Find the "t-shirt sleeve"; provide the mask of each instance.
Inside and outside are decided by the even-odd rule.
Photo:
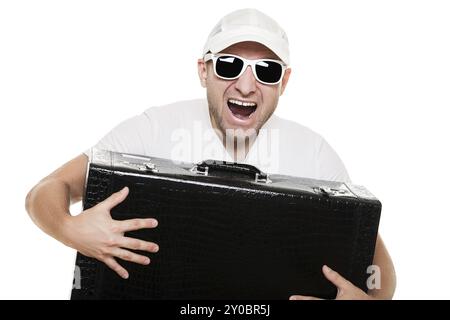
[[[151,129],[149,120],[145,114],[142,114],[128,119],[122,122],[115,127],[96,143],[93,147],[100,149],[118,152],[145,155],[147,146],[146,142]],[[88,157],[90,153],[90,149],[83,151]]]
[[[346,169],[344,164],[333,148],[329,145],[327,141],[321,138],[318,149],[316,167],[318,179],[324,180],[344,182],[351,182],[349,175]]]

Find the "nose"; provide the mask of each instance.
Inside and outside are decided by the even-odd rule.
[[[252,71],[251,66],[247,66],[247,68],[244,72],[237,80],[235,84],[236,89],[244,96],[247,96],[256,91],[256,81],[257,81],[254,76]]]

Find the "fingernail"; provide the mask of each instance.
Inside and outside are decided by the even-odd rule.
[[[328,273],[332,271],[327,265],[324,265],[323,268],[324,272]]]
[[[157,227],[158,225],[158,221],[155,219],[152,220],[152,225],[153,227]]]
[[[122,273],[122,277],[125,279],[128,279],[129,277],[128,273],[124,273],[123,275]]]
[[[150,259],[148,258],[146,259],[145,260],[145,264],[148,264],[146,265],[150,264]]]
[[[298,299],[294,296],[292,296],[288,298],[290,299],[288,300],[296,300]]]
[[[126,186],[119,192],[123,192],[122,193],[126,191],[127,187]]]
[[[153,251],[155,252],[155,253],[159,251],[159,246],[155,244]]]

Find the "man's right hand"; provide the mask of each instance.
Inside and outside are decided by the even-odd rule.
[[[144,265],[148,265],[151,261],[148,257],[134,253],[128,249],[144,251],[155,253],[159,250],[158,244],[124,236],[125,232],[148,228],[155,228],[158,224],[157,220],[152,218],[144,219],[133,219],[121,221],[113,220],[110,213],[110,210],[125,200],[130,190],[126,187],[120,191],[113,194],[108,198],[89,209],[76,216],[69,216],[64,226],[66,238],[64,242],[81,253],[86,256],[95,258],[103,262],[120,276],[126,280],[129,276],[128,272],[116,261],[116,257],[124,260],[133,262]]]

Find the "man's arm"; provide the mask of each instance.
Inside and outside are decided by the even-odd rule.
[[[70,216],[70,204],[76,203],[82,199],[88,160],[87,156],[82,154],[64,165],[39,182],[28,194],[26,198],[26,209],[35,224],[52,237],[86,255],[102,261],[124,278],[128,278],[128,272],[116,262],[116,257],[144,265],[150,263],[150,258],[137,254],[127,249],[157,252],[159,248],[155,243],[124,237],[125,232],[146,228],[155,228],[158,222],[154,219],[133,219],[122,221],[112,220],[110,210],[127,198],[129,190],[125,188],[93,207],[76,216]]]
[[[368,292],[370,296],[376,299],[391,299],[393,298],[396,286],[396,276],[394,266],[391,258],[385,246],[383,241],[378,234],[374,256],[373,264],[379,267],[381,272],[381,289],[373,289]]]
[[[87,167],[88,159],[86,155],[82,154],[64,165],[39,182],[28,194],[26,198],[26,209],[34,223],[49,235],[62,242],[67,244],[67,240],[63,231],[70,218],[69,210],[70,204],[77,203],[82,199],[83,189],[85,181],[85,174]]]

